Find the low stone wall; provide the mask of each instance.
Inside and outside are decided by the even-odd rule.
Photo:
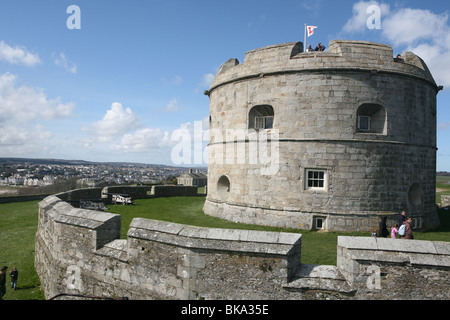
[[[119,239],[120,219],[118,215],[74,208],[52,195],[39,204],[39,226],[36,238],[36,269],[39,275],[47,299],[61,293],[65,293],[120,297],[125,296],[132,299],[261,299],[287,298],[292,295],[281,287],[296,274],[300,261],[301,235],[284,233],[201,228],[145,219],[134,219],[131,224],[127,240]]]
[[[450,242],[434,242],[428,241],[362,237],[339,237],[338,244],[337,266],[347,280],[357,292],[358,298],[363,299],[450,299]]]
[[[153,187],[149,186],[128,186],[121,185],[117,186],[110,186],[102,188],[101,197],[106,203],[111,203],[112,198],[112,194],[125,194],[129,195],[133,199],[144,199],[149,197],[148,195]]]
[[[277,300],[298,299],[450,299],[450,243],[364,237],[338,237],[337,266],[301,264],[301,234],[292,233],[203,228],[138,218],[132,221],[126,239],[120,239],[120,215],[74,208],[59,197],[49,196],[39,203],[39,223],[36,235],[35,264],[46,299],[64,293],[135,299],[237,299]]]
[[[18,196],[14,196],[0,197],[0,203],[8,203],[19,202],[36,201],[41,200],[48,196],[49,196],[49,194],[45,194],[43,195],[34,195]]]
[[[71,190],[67,192],[63,192],[54,195],[56,196],[62,200],[71,202],[72,201],[78,201],[81,199],[96,199],[101,198],[102,188],[98,187],[94,188],[87,188]]]
[[[197,196],[198,194],[198,187],[196,186],[180,186],[182,185],[170,186],[156,185],[152,187],[151,191],[151,195],[155,197],[179,196]]]

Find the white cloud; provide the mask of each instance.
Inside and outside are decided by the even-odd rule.
[[[74,103],[62,103],[59,98],[53,99],[48,99],[43,90],[25,86],[17,86],[17,76],[8,73],[0,75],[0,153],[14,155],[28,155],[32,150],[37,149],[40,142],[47,140],[55,135],[38,122],[44,120],[55,120],[72,116],[72,112],[75,107]]]
[[[214,79],[215,75],[211,73],[208,73],[204,75],[203,76],[201,84],[204,86],[210,87]]]
[[[149,157],[159,156],[165,162],[171,162],[174,164],[205,164],[207,156],[207,150],[209,118],[206,117],[200,121],[189,122],[181,124],[177,129],[171,132],[163,130],[159,128],[142,128],[125,134],[114,143],[109,145],[109,150],[114,151],[133,154],[133,157],[142,158],[147,152]]]
[[[119,102],[113,102],[111,107],[106,113],[102,119],[94,123],[88,128],[81,128],[85,131],[89,131],[96,141],[101,142],[109,142],[116,139],[122,135],[135,129],[139,126],[139,120],[135,113],[129,108],[124,108]]]
[[[24,124],[37,119],[54,120],[60,118],[72,116],[72,111],[76,106],[72,103],[62,103],[59,98],[53,99],[48,99],[43,90],[25,86],[16,87],[17,76],[8,73],[0,75],[0,125],[6,122],[18,124]]]
[[[449,14],[437,14],[433,13],[428,10],[404,8],[395,12],[386,18],[383,25],[383,35],[389,40],[396,45],[402,45],[406,46],[406,51],[411,51],[423,59],[429,68],[438,85],[450,86],[450,73],[447,72],[450,70],[450,27],[448,23]]]
[[[173,84],[176,85],[181,85],[183,82],[183,78],[180,76],[175,76],[173,80],[172,81]]]
[[[62,67],[67,71],[71,73],[77,73],[77,65],[74,63],[68,60],[64,52],[62,52],[58,55],[57,55],[54,53],[52,53],[52,57],[55,64],[56,65]]]
[[[164,109],[164,111],[169,112],[174,112],[179,110],[179,104],[177,99],[175,98],[173,98],[167,103]]]
[[[167,85],[173,85],[177,86],[182,84],[184,81],[184,80],[181,76],[177,75],[175,77],[170,80],[168,80],[165,78],[163,78],[161,79],[164,84]]]
[[[0,41],[0,60],[4,60],[12,64],[20,64],[28,66],[32,66],[41,63],[41,61],[38,55],[29,52],[23,47],[15,46],[17,47],[12,47],[4,42],[5,41]]]
[[[322,6],[323,2],[323,0],[304,0],[302,3],[302,7],[307,10],[309,11],[318,12]]]
[[[366,24],[370,14],[367,13],[367,6],[374,4],[379,6],[381,10],[381,35],[384,41],[392,43],[394,50],[403,50],[413,52],[425,61],[438,85],[443,85],[447,89],[450,85],[450,49],[450,27],[448,23],[449,17],[448,13],[441,13],[437,14],[428,10],[408,8],[397,8],[391,11],[389,5],[381,4],[376,1],[361,1],[353,4],[353,15],[344,26],[342,31],[349,34],[354,33],[369,31]]]
[[[347,33],[363,32],[367,30],[367,19],[371,16],[367,12],[368,7],[372,5],[376,5],[380,8],[381,12],[381,18],[382,18],[388,15],[390,11],[389,5],[385,4],[381,4],[376,1],[359,1],[353,5],[353,14],[351,18],[347,21],[342,30]],[[384,28],[384,24],[382,24],[382,28]]]
[[[388,40],[400,45],[405,44],[409,45],[421,40],[430,41],[435,41],[441,39],[442,35],[448,31],[447,20],[448,22],[448,14],[435,14],[428,10],[404,8],[399,10],[388,16],[386,18],[383,23],[383,33]]]
[[[169,138],[169,134],[166,130],[165,132],[158,128],[154,129],[150,128],[142,128],[144,129],[139,129],[132,133],[128,133],[123,135],[119,143],[114,144],[109,147],[113,150],[119,150],[129,152],[142,152],[153,151],[157,150],[161,148],[170,147],[172,144]]]

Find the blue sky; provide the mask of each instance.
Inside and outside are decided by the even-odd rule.
[[[446,1],[406,1],[246,0],[210,1],[198,0],[131,0],[127,1],[85,0],[0,0],[0,157],[31,157],[173,164],[171,153],[177,143],[172,136],[180,129],[192,130],[195,123],[206,131],[209,112],[209,100],[202,92],[208,88],[217,69],[231,57],[242,62],[246,51],[273,44],[304,40],[304,23],[318,27],[307,42],[315,45],[318,41],[325,44],[334,39],[347,39],[372,41],[392,45],[395,54],[406,50],[415,52],[427,62],[437,83],[446,88],[438,94],[438,170],[450,171],[450,4]],[[381,10],[381,29],[367,29],[367,6],[376,4]],[[70,5],[79,6],[79,20],[73,11],[66,12]],[[68,23],[79,22],[80,29],[69,29]]]

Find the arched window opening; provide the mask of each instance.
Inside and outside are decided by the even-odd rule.
[[[274,110],[272,106],[268,105],[259,105],[252,108],[249,113],[249,117],[248,128],[258,130],[265,129],[269,129],[273,128],[274,120]]]
[[[226,198],[230,191],[230,182],[227,176],[221,176],[218,181],[217,186],[217,190],[219,195],[222,199]]]
[[[367,103],[360,106],[357,111],[357,132],[361,133],[363,132],[381,134],[386,134],[386,113],[384,107],[380,105],[376,104]]]

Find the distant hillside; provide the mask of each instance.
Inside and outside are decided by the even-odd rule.
[[[8,163],[6,162],[15,163],[31,163],[42,164],[65,165],[86,165],[84,166],[93,165],[105,165],[121,167],[123,166],[146,167],[154,167],[177,168],[185,168],[183,167],[179,167],[167,165],[159,164],[146,164],[142,163],[122,162],[94,162],[82,160],[75,160],[53,159],[27,158],[3,157],[0,157],[0,163]]]

